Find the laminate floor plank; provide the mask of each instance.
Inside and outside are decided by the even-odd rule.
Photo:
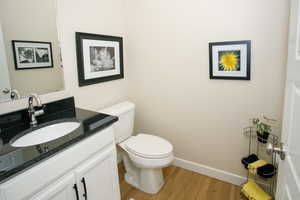
[[[246,199],[240,195],[240,187],[219,180],[200,174],[187,170],[173,166],[168,167],[163,170],[165,181],[163,188],[155,195],[150,195],[139,190],[133,187],[126,182],[124,178],[125,170],[122,163],[118,165],[119,171],[119,175],[121,195],[121,199],[124,200],[134,199],[135,200],[242,200]]]

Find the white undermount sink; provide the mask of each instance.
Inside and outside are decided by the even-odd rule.
[[[66,135],[72,132],[81,126],[79,122],[70,121],[68,122],[61,122],[49,125],[32,131],[23,135],[12,142],[11,141],[11,145],[14,147],[23,147],[36,145],[48,142],[57,139]]]

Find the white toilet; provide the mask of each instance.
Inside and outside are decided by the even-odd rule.
[[[157,136],[141,133],[136,136],[132,136],[133,132],[135,105],[130,102],[124,102],[108,108],[99,111],[99,112],[117,116],[119,117],[119,121],[114,124],[115,138],[118,145],[127,153],[123,153],[123,160],[126,171],[125,178],[126,182],[139,189],[147,193],[154,194],[160,190],[164,183],[162,168],[170,165],[174,158],[173,151],[173,146],[166,140]]]

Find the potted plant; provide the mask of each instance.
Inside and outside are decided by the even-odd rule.
[[[267,143],[269,135],[271,132],[272,131],[271,126],[269,123],[271,121],[275,121],[275,120],[264,117],[265,122],[263,122],[258,118],[256,118],[252,119],[253,124],[256,128],[257,132],[257,138],[259,142],[263,143]]]

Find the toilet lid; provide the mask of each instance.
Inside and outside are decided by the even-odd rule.
[[[173,146],[166,140],[157,136],[145,134],[140,134],[136,136],[131,138],[130,139],[126,144],[126,149],[132,153],[133,153],[139,156],[147,158],[162,158],[167,157],[171,154],[173,150]]]

